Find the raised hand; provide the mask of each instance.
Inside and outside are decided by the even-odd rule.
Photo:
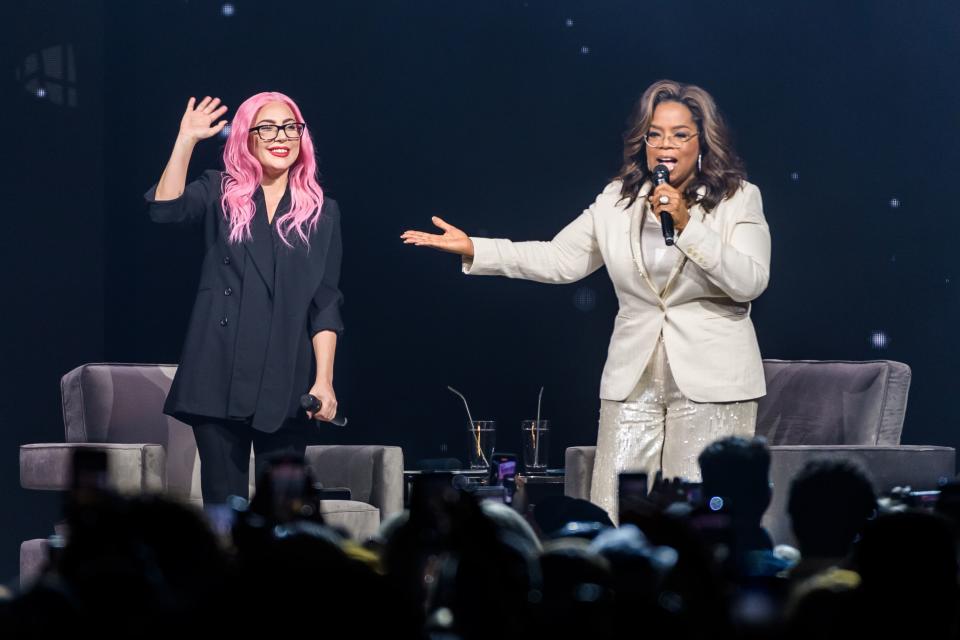
[[[190,98],[180,124],[179,137],[183,139],[194,143],[211,137],[219,133],[227,125],[227,120],[221,120],[214,124],[227,110],[227,106],[221,104],[220,99],[207,96],[198,105],[195,98]]]
[[[197,105],[194,97],[190,98],[180,124],[180,128],[173,150],[155,191],[156,201],[166,201],[176,199],[184,193],[188,166],[194,149],[197,142],[218,134],[227,124],[226,119],[213,123],[227,111],[227,106],[221,106],[219,97],[211,99],[208,95]]]
[[[439,217],[435,216],[431,218],[434,225],[443,230],[443,234],[434,234],[410,230],[404,232],[401,236],[405,244],[412,244],[416,246],[426,246],[463,256],[472,257],[474,253],[473,243],[463,231],[447,223]]]

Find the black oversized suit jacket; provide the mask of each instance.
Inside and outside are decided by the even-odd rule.
[[[199,417],[233,418],[228,409],[236,364],[243,356],[244,342],[237,337],[242,322],[246,331],[258,326],[265,335],[266,352],[252,427],[268,432],[279,430],[286,418],[298,416],[300,395],[307,392],[314,382],[316,364],[311,337],[324,329],[342,333],[343,327],[340,312],[342,296],[338,288],[342,251],[339,208],[334,200],[325,198],[318,223],[309,237],[309,248],[297,237],[290,237],[293,248],[279,243],[274,251],[273,242],[262,233],[256,242],[229,243],[229,225],[220,205],[222,172],[206,171],[199,179],[188,184],[182,197],[169,201],[155,201],[155,186],[146,193],[151,220],[162,223],[201,223],[204,229],[205,251],[200,280],[180,363],[163,411],[191,423]],[[272,313],[261,319],[249,316],[259,307],[249,304],[241,311],[245,287],[266,287],[260,295],[272,303]],[[262,189],[253,196],[260,222],[267,230]],[[289,209],[289,189],[277,209],[275,220]],[[259,361],[260,355],[246,360]]]

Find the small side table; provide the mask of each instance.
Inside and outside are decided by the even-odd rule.
[[[457,469],[453,470],[428,471],[418,470],[404,470],[404,504],[405,508],[409,507],[409,503],[410,493],[414,479],[419,476],[428,473],[448,473],[457,476],[463,476],[473,483],[481,484],[485,482],[489,472],[485,469]]]
[[[555,469],[540,473],[521,473],[516,476],[516,491],[513,502],[514,508],[522,514],[527,515],[531,513],[536,503],[548,497],[564,495],[565,474],[563,469]]]
[[[521,513],[525,514],[531,511],[536,502],[550,496],[564,496],[565,473],[563,468],[534,473],[524,472],[516,475],[516,490],[513,501],[513,507]],[[471,483],[482,484],[486,483],[489,472],[483,469],[460,469],[456,470],[444,470],[439,473],[446,473],[467,478]],[[409,508],[409,498],[414,478],[429,472],[420,470],[404,470],[404,506]]]

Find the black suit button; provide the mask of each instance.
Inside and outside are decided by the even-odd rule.
[[[224,290],[224,295],[227,296],[228,296],[232,295],[233,291],[232,288],[228,287]]]
[[[224,265],[228,265],[231,263],[231,259],[228,257],[224,257],[223,259],[223,263]]]
[[[220,320],[220,326],[222,327],[226,327],[228,324],[228,319],[229,318],[225,317]]]

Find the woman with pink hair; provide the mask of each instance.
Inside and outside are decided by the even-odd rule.
[[[258,472],[269,455],[305,451],[313,420],[333,421],[338,409],[332,382],[336,341],[343,328],[340,313],[342,298],[338,286],[341,258],[340,214],[336,203],[325,196],[318,182],[314,146],[298,106],[283,93],[265,92],[248,98],[235,113],[223,155],[225,171],[206,171],[194,182],[185,181],[190,159],[197,142],[217,135],[227,126],[220,98],[189,99],[170,159],[157,185],[146,193],[150,215],[156,223],[196,222],[204,227],[205,251],[199,285],[180,363],[163,411],[193,426],[201,462],[202,493],[205,504],[224,503],[230,495],[248,496],[250,451],[253,446]],[[320,401],[320,409],[304,413],[300,406],[301,395],[308,393]]]

